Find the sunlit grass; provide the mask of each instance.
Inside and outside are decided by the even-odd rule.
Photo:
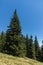
[[[14,57],[14,56],[9,55],[0,53],[0,65],[43,65],[43,63],[39,62],[38,61],[27,58]]]

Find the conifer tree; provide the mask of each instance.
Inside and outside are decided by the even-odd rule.
[[[0,35],[0,52],[3,52],[3,48],[5,43],[5,33],[2,31]]]
[[[7,30],[6,33],[6,40],[5,47],[6,53],[7,53],[18,56],[19,54],[19,45],[21,42],[21,28],[19,19],[17,15],[17,11],[15,10],[13,17],[11,20],[10,25],[9,25]]]
[[[23,35],[21,35],[21,43],[19,47],[20,54],[18,55],[24,57],[26,56],[26,49],[25,40],[25,36]]]
[[[41,60],[43,63],[43,42],[42,40],[41,52]]]
[[[34,55],[33,50],[34,52],[33,47],[33,40],[31,35],[29,39],[27,34],[26,36],[26,45],[27,57],[32,58],[34,57],[33,53]]]
[[[29,40],[28,35],[27,33],[25,41],[26,47],[26,57],[28,57],[29,53],[29,47],[28,49],[29,45]]]
[[[31,34],[29,41],[29,48],[28,46],[29,52],[29,56],[30,58],[34,58],[34,56],[33,53],[34,55],[33,50],[34,52],[33,47],[33,41],[32,36]]]
[[[35,55],[37,60],[39,60],[39,56],[40,50],[39,44],[37,38],[37,36],[35,36],[34,44],[35,50]]]

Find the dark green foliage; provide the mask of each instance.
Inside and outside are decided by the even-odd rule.
[[[29,48],[28,50],[29,42],[28,33],[26,36],[26,42],[25,40],[26,48],[26,55],[28,58],[29,52]]]
[[[35,59],[36,61],[35,50],[34,43],[32,47],[33,53],[33,59]]]
[[[25,38],[22,34],[21,36],[21,44],[19,44],[19,51],[20,55],[19,56],[25,57],[26,55],[26,47],[25,42]]]
[[[5,43],[5,33],[2,31],[0,35],[0,52],[3,52],[3,48]]]
[[[39,47],[38,56],[38,61],[41,61],[41,49]]]
[[[34,54],[34,50],[33,47],[34,49],[33,44],[33,40],[31,35],[29,39],[27,34],[26,36],[26,52],[27,50],[26,54],[27,52],[26,56],[30,58],[36,58],[33,56],[36,56],[32,54]]]
[[[18,56],[19,54],[18,50],[19,52],[19,44],[21,44],[21,28],[19,20],[17,14],[16,9],[14,13],[14,14],[9,26],[8,25],[8,29],[6,33],[6,40],[5,49],[7,53]]]
[[[20,35],[21,33],[21,28],[18,16],[17,15],[17,11],[15,10],[14,14],[9,26],[7,27],[10,29],[8,29],[11,34],[12,35],[17,34],[15,35]]]
[[[18,56],[24,56],[25,54],[25,45],[23,40],[24,40],[22,35],[21,34],[21,28],[18,16],[17,15],[16,9],[14,13],[14,14],[9,26],[8,25],[8,29],[6,33],[6,42],[5,47],[6,53]]]
[[[29,46],[28,44],[29,48],[28,46],[29,53],[29,57],[32,58],[33,58],[33,40],[31,35],[30,37],[29,42]]]
[[[38,41],[36,35],[35,38],[34,42],[35,50],[35,54],[37,61],[39,59],[40,49]]]
[[[43,42],[42,40],[41,52],[41,60],[43,63]]]

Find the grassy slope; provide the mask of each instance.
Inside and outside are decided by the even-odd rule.
[[[24,58],[14,57],[10,55],[0,53],[0,65],[43,65],[43,63],[41,63],[37,61],[27,58]]]

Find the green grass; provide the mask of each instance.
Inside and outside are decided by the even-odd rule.
[[[9,55],[1,53],[0,54],[0,65],[43,65],[43,63],[39,62],[35,60],[30,59],[25,57],[25,58],[16,57]]]

